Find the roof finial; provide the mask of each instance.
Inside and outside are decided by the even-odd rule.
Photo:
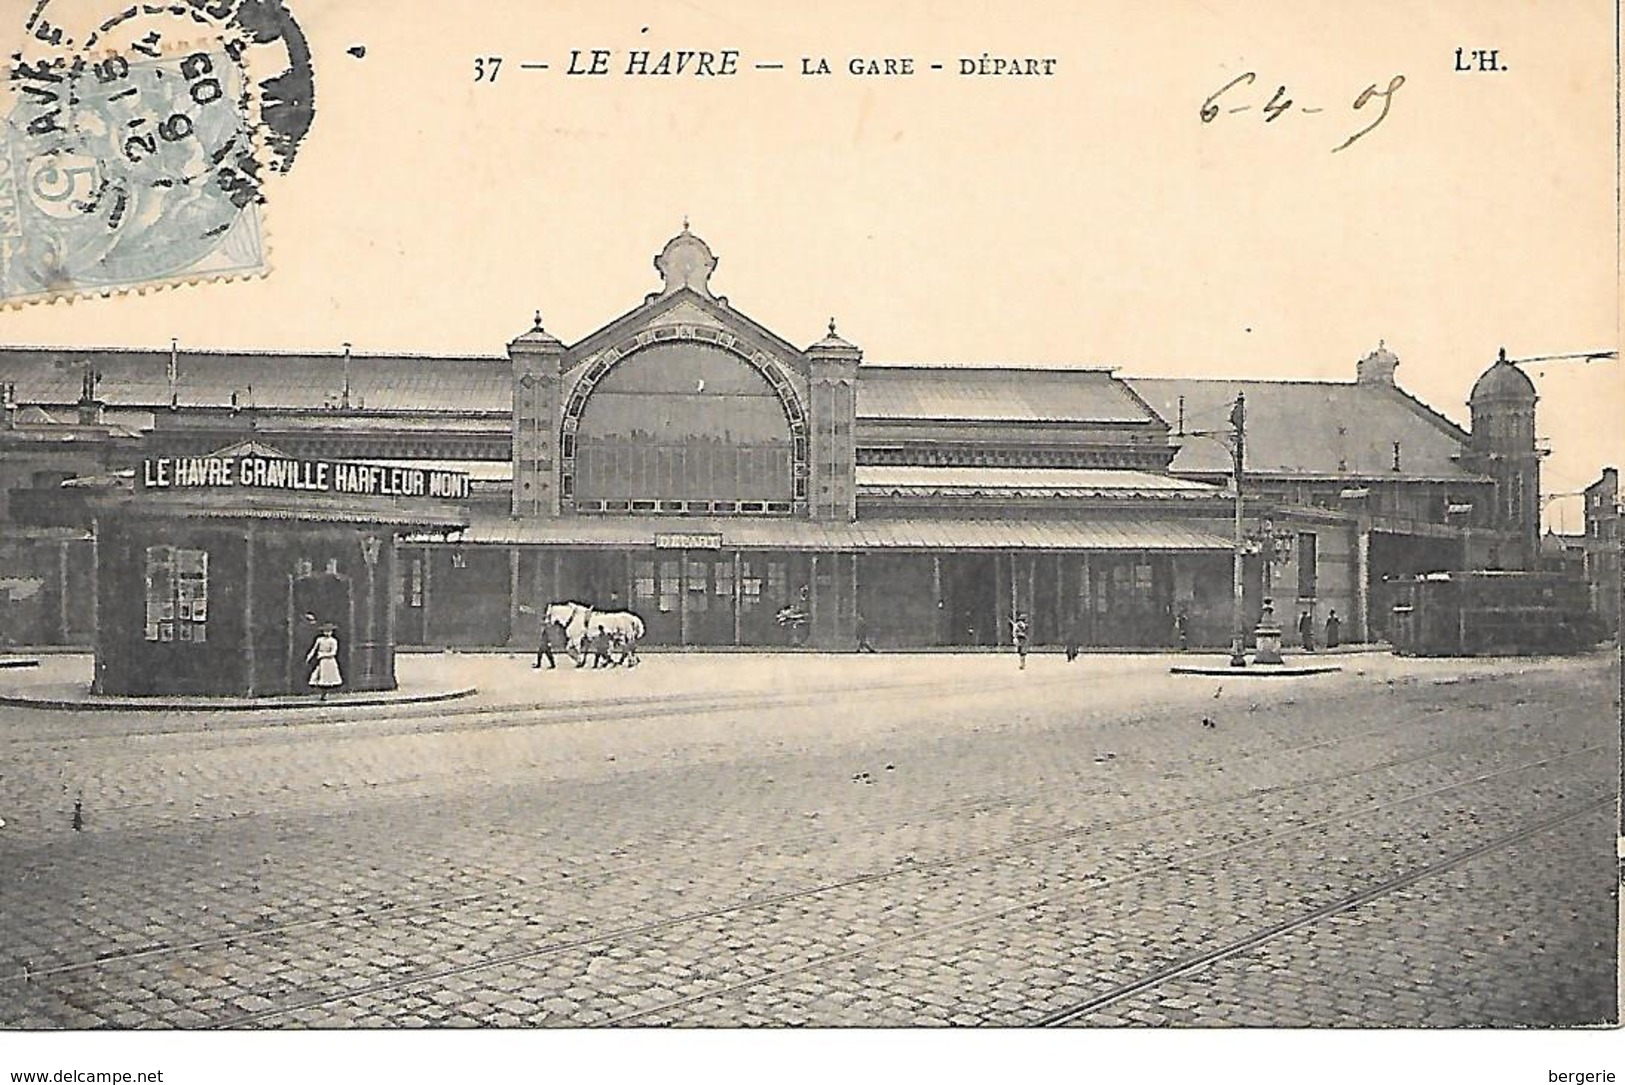
[[[538,331],[543,330],[542,314],[539,308],[535,310],[534,317],[533,330]]]
[[[689,232],[690,227],[689,218],[685,213],[682,220],[682,231],[685,233]]]
[[[830,336],[834,337],[836,334],[836,319],[832,316],[829,321],[828,327]]]
[[[1503,346],[1499,349],[1498,358],[1498,362],[1505,363],[1508,361],[1506,352],[1506,348]]]
[[[1379,338],[1379,350],[1385,349],[1385,338]]]

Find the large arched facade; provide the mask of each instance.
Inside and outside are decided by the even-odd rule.
[[[785,372],[768,356],[746,352],[726,337],[697,334],[708,329],[678,327],[668,337],[641,336],[603,355],[580,377],[564,407],[560,446],[560,493],[567,507],[581,513],[724,515],[790,515],[806,508],[807,452],[806,414]]]

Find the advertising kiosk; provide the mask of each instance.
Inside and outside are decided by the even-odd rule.
[[[454,532],[467,525],[468,476],[456,472],[345,461],[296,459],[253,443],[206,456],[149,458],[122,484],[89,498],[96,542],[97,604],[94,693],[108,695],[266,696],[311,693],[315,641],[324,632],[337,639],[340,691],[394,690],[394,604],[399,588],[395,543],[399,533]]]

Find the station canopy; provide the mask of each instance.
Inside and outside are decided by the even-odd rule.
[[[1031,518],[867,518],[852,522],[822,522],[783,518],[653,518],[630,517],[573,517],[535,521],[477,517],[457,538],[459,542],[480,544],[637,548],[655,548],[659,537],[707,538],[716,549],[843,551],[892,550],[956,551],[998,550],[1170,552],[1231,551],[1233,540],[1213,527],[1213,521],[1128,516],[1091,519]],[[444,541],[444,535],[407,536],[403,541]]]

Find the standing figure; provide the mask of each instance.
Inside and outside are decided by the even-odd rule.
[[[549,669],[556,669],[556,662],[553,645],[554,637],[562,635],[562,629],[557,623],[544,617],[541,628],[537,654],[533,669],[538,669],[542,666],[542,662],[545,657]]]
[[[792,626],[795,638],[795,642],[798,647],[806,646],[811,632],[810,627],[812,612],[812,605],[810,599],[810,585],[803,585],[799,590],[795,608],[799,618]]]
[[[1315,641],[1315,627],[1312,611],[1306,611],[1301,616],[1298,623],[1298,630],[1303,646],[1306,651],[1312,652],[1316,650]]]
[[[1325,647],[1332,650],[1340,645],[1340,620],[1335,609],[1331,609],[1325,625]]]
[[[307,655],[307,663],[315,663],[309,678],[309,684],[317,690],[324,701],[328,691],[342,685],[343,681],[338,664],[339,642],[335,635],[336,626],[331,623],[320,625],[318,635]]]
[[[876,650],[871,641],[869,635],[867,622],[862,614],[858,613],[855,620],[856,634],[856,652],[875,654]]]
[[[796,601],[784,606],[777,612],[776,621],[782,627],[788,630],[791,647],[802,647],[806,644],[811,613],[810,598],[810,586],[800,587]]]
[[[1011,623],[1012,633],[1012,639],[1019,658],[1019,669],[1025,670],[1030,631],[1029,621],[1025,612],[1018,612]]]
[[[1189,643],[1189,622],[1188,615],[1184,610],[1180,610],[1174,620],[1177,649],[1181,652],[1187,651]]]
[[[1078,623],[1075,616],[1068,618],[1064,632],[1065,646],[1065,657],[1067,662],[1074,662],[1079,654],[1079,647]]]
[[[616,666],[616,662],[610,653],[614,643],[614,636],[610,630],[599,624],[589,632],[585,650],[591,652],[593,669]]]

